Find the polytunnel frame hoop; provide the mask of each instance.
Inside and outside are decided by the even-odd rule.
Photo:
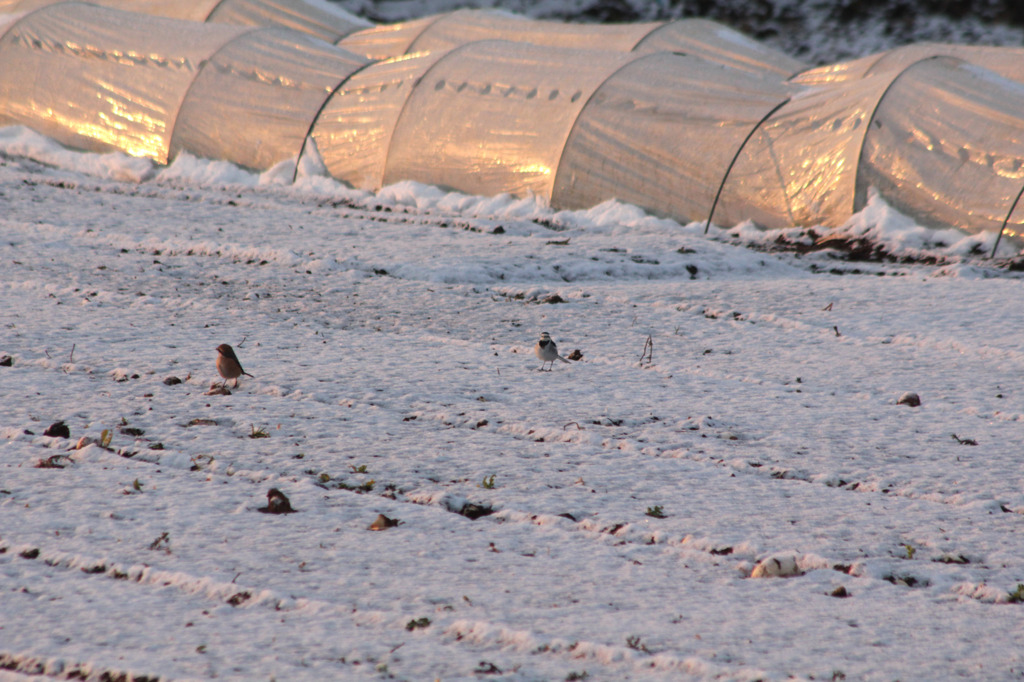
[[[626,61],[613,70],[594,88],[580,108],[563,141],[551,186],[551,196],[548,200],[553,200],[568,143],[585,111],[600,89],[621,71],[631,65],[646,59],[650,59],[662,53],[639,54],[631,51],[622,54],[627,57]],[[685,53],[672,53],[676,55]]]
[[[193,85],[200,75],[208,62],[212,60],[218,53],[235,40],[254,31],[262,30],[266,27],[253,26],[248,30],[231,37],[221,45],[201,63],[183,96],[174,114],[174,120],[170,127],[170,137],[168,141],[167,156],[166,162],[170,164],[170,151],[181,110],[188,98]],[[60,5],[83,5],[88,6],[92,4],[81,0],[69,0],[67,1],[41,5],[25,13],[0,33],[0,41],[25,20],[34,15],[44,12]],[[207,21],[214,10],[226,0],[219,0],[207,17]]]
[[[889,83],[878,99],[871,116],[865,129],[857,159],[857,168],[859,173],[868,132],[877,112],[888,93],[898,80],[912,68],[927,61],[940,60],[954,61],[960,64],[970,64],[964,58],[946,54],[933,55],[914,61],[903,68]],[[998,235],[988,258],[993,259],[1007,225],[1024,193],[1024,185],[1022,185],[1003,220]],[[868,70],[868,72],[884,60],[884,56],[875,61]],[[855,180],[854,202],[856,202],[857,189]],[[856,211],[856,203],[851,208],[851,212]]]
[[[652,38],[653,35],[675,22],[671,20],[663,20],[658,22],[651,22],[658,24],[637,40],[637,41],[629,51],[629,53],[636,53],[638,48],[645,42]],[[685,55],[688,53],[672,51],[675,54]]]
[[[378,188],[383,187],[388,172],[394,136],[398,130],[406,113],[410,100],[415,94],[417,89],[433,70],[450,57],[459,52],[485,41],[479,41],[463,44],[447,52],[427,68],[418,78],[414,80],[397,116],[389,138],[387,152],[384,158],[384,164]]]
[[[713,201],[707,218],[704,230],[705,235],[708,233],[714,213],[718,204],[725,185],[734,166],[748,143],[755,133],[778,111],[792,100],[792,97],[787,97],[767,112],[749,132],[740,145],[726,169],[724,173]]]
[[[433,17],[432,21],[424,26],[409,43],[402,55],[407,55],[414,54],[419,51],[415,49],[416,43],[421,40],[430,29],[455,15],[459,10],[455,10],[441,13]]]
[[[346,75],[328,94],[321,103],[317,111],[311,120],[297,156],[291,182],[294,184],[298,177],[298,172],[303,155],[312,136],[312,133],[320,117],[328,104],[338,91],[356,75],[369,67],[380,62],[369,60],[367,62],[355,70]]]
[[[851,200],[850,211],[851,215],[857,211],[856,200],[858,189],[858,184],[857,176],[859,176],[868,134],[883,101],[899,79],[911,69],[919,64],[929,61],[940,59],[955,59],[963,63],[963,60],[945,55],[932,55],[915,61],[902,68],[889,82],[876,101],[864,130],[857,156],[856,174],[854,180],[854,191]],[[882,60],[880,58],[869,68],[873,68]]]
[[[989,257],[991,259],[995,258],[996,252],[1001,240],[1003,234],[1009,221],[1013,214],[1024,192],[1024,185],[1022,185],[1015,198],[1001,225],[1001,227]]]
[[[207,67],[224,49],[235,41],[256,32],[268,30],[274,30],[266,27],[254,26],[249,29],[231,37],[222,44],[213,52],[202,61],[184,94],[182,97],[174,116],[174,120],[170,130],[170,138],[168,142],[168,156],[167,163],[171,164],[171,155],[177,127],[180,117],[181,111],[189,100],[192,89]]]
[[[209,23],[212,16],[227,0],[217,0],[211,7],[204,18],[202,23]]]

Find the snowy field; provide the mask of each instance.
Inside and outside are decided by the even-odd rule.
[[[936,257],[916,264],[850,262],[834,251],[771,253],[764,248],[780,236],[799,242],[805,235],[683,226],[613,203],[582,212],[554,212],[535,201],[469,197],[407,183],[366,195],[304,171],[294,185],[288,167],[255,177],[233,167],[183,158],[165,170],[126,157],[73,154],[21,129],[0,129],[0,364],[0,491],[0,670],[0,679],[443,680],[865,680],[1020,679],[1024,674],[1024,532],[1022,284],[1017,274],[969,253],[991,249],[992,242],[921,230],[876,201],[843,229],[899,254]],[[219,395],[214,348],[229,342],[253,377]],[[532,348],[541,330],[583,358],[542,373]],[[282,490],[298,513],[260,514],[270,488]],[[401,523],[376,533],[368,528],[382,514]],[[69,438],[43,434],[57,420],[66,423]],[[921,397],[917,407],[897,403],[909,391]]]

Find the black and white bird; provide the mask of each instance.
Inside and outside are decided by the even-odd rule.
[[[547,332],[542,332],[540,338],[535,347],[535,353],[538,358],[542,360],[542,364],[541,371],[544,371],[544,365],[551,362],[551,367],[546,371],[551,371],[555,360],[560,360],[565,363],[570,364],[568,360],[559,355],[556,345]]]
[[[241,375],[254,376],[243,369],[232,347],[227,344],[221,344],[216,348],[218,355],[216,361],[217,369],[220,375],[225,379],[225,385],[228,380],[233,380],[236,388],[238,384],[238,379]]]

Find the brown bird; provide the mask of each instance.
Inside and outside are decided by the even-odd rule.
[[[379,514],[377,518],[368,527],[368,529],[374,531],[381,531],[390,528],[396,527],[402,524],[400,520],[388,517],[383,514]]]
[[[232,347],[227,344],[221,344],[216,349],[218,353],[216,363],[218,372],[225,380],[225,386],[228,379],[233,381],[236,388],[238,384],[238,378],[242,375],[254,377],[243,369]]]
[[[278,488],[271,488],[267,494],[268,503],[267,507],[257,508],[259,512],[271,514],[280,514],[293,513],[296,511],[291,507],[289,499]]]

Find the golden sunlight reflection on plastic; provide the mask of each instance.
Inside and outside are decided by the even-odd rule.
[[[163,135],[157,133],[143,134],[126,132],[128,127],[103,113],[99,122],[95,123],[73,119],[58,113],[51,111],[50,119],[60,126],[74,131],[79,136],[93,140],[123,152],[131,156],[149,158],[159,163],[166,163],[166,154],[167,144]]]

